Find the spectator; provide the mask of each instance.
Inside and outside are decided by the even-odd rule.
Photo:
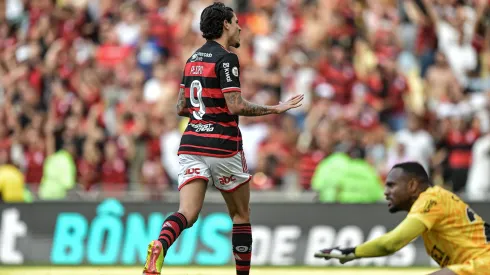
[[[397,141],[395,144],[388,153],[388,158],[387,156],[386,164],[383,170],[383,175],[387,175],[393,166],[399,163],[410,161],[415,161],[409,155],[409,150],[407,150],[407,145],[403,143],[401,143]]]
[[[261,172],[266,177],[266,181],[252,179],[252,186],[254,186],[258,189],[267,189],[271,190],[280,189],[282,186],[284,178],[293,167],[295,167],[295,157],[297,153],[295,149],[296,134],[295,121],[292,116],[286,116],[278,122],[278,125],[269,125],[269,133],[268,137],[259,145],[258,152],[257,172]],[[274,133],[273,135],[269,134]]]
[[[26,144],[24,152],[25,168],[25,177],[26,183],[36,190],[37,190],[38,186],[41,181],[43,173],[43,166],[46,156],[46,147],[44,138],[40,134],[40,133],[33,128],[26,130],[25,134]]]
[[[368,93],[367,98],[368,103],[377,111],[379,112],[381,122],[388,124],[391,130],[395,132],[404,128],[406,121],[406,108],[405,104],[406,96],[409,91],[407,80],[398,70],[394,61],[388,58],[386,59],[382,58],[380,61],[378,68],[371,73],[367,80]]]
[[[318,200],[322,202],[359,203],[373,203],[383,199],[383,194],[381,182],[375,169],[364,160],[361,155],[355,155],[357,150],[352,147],[351,155],[344,153],[335,153],[328,157],[319,164],[312,179],[312,189],[318,192]]]
[[[132,48],[129,46],[121,44],[118,37],[116,32],[113,26],[110,26],[106,32],[103,37],[103,44],[97,49],[96,56],[99,65],[105,68],[110,69],[122,64],[126,58],[128,58],[132,53]]]
[[[435,31],[434,26],[425,11],[425,5],[420,0],[407,0],[402,2],[410,22],[416,26],[416,33],[414,49],[414,53],[420,61],[420,75],[425,78],[427,70],[433,62],[436,48],[437,48],[437,37]]]
[[[428,108],[433,109],[439,106],[440,102],[444,102],[454,95],[458,96],[462,94],[462,90],[458,81],[447,61],[445,54],[439,51],[435,54],[435,63],[429,67],[426,77],[426,88],[427,100]]]
[[[164,170],[159,156],[151,155],[144,161],[142,166],[141,173],[141,178],[145,189],[150,191],[150,199],[155,200],[160,200],[162,197],[163,191],[165,191],[170,185],[168,178]]]
[[[408,119],[408,127],[398,132],[396,136],[398,157],[408,160],[418,162],[429,172],[430,170],[430,163],[431,157],[435,151],[433,138],[422,126],[422,120],[415,114],[411,114]]]
[[[490,171],[488,167],[490,167],[490,135],[486,134],[478,139],[475,143],[472,150],[472,163],[471,167],[469,171],[468,178],[466,186],[466,194],[468,199],[472,201],[485,201],[490,195]]]
[[[124,4],[120,7],[121,11],[121,21],[115,26],[115,30],[117,34],[120,45],[126,45],[133,46],[138,42],[142,27],[139,21],[138,14],[136,10],[137,8],[136,6],[129,4]]]
[[[341,45],[334,43],[330,49],[328,60],[321,61],[318,70],[325,83],[331,84],[334,89],[334,101],[344,105],[351,101],[352,92],[352,88],[355,82],[356,78],[354,69],[348,60],[345,50]]]
[[[51,155],[45,160],[42,179],[39,191],[39,197],[44,200],[57,200],[66,198],[68,191],[72,190],[76,185],[77,170],[75,161],[76,159],[76,145],[72,142],[69,141],[64,143],[62,149]]]
[[[312,141],[309,148],[304,152],[301,155],[298,166],[299,174],[300,178],[299,183],[301,187],[305,190],[310,190],[311,188],[312,178],[317,167],[319,163],[333,151],[333,146],[331,136],[331,129],[329,122],[325,120],[317,125],[314,130]]]
[[[96,184],[100,182],[101,173],[100,169],[101,155],[100,151],[96,143],[90,140],[85,140],[82,151],[83,152],[81,157],[77,159],[76,163],[77,169],[77,182],[83,190],[91,190]]]
[[[168,76],[168,70],[164,64],[155,64],[153,72],[153,77],[147,81],[144,87],[143,95],[145,102],[153,103],[164,98],[169,98],[169,93],[176,93],[171,89],[175,86],[170,86],[167,80]]]
[[[473,126],[474,124],[464,120],[462,117],[452,117],[450,121],[447,131],[439,143],[436,158],[441,159],[447,159],[445,170],[445,178],[454,192],[460,192],[464,190],[467,181],[469,169],[471,165],[472,157],[472,147],[475,141],[479,138],[480,134],[479,128]]]
[[[365,146],[366,154],[366,159],[379,173],[380,177],[384,179],[387,174],[386,167],[390,161],[389,158],[389,154],[388,150],[393,149],[393,147],[388,147],[388,132],[385,126],[378,126],[371,131],[362,138],[363,146]]]
[[[12,203],[25,201],[25,187],[24,176],[18,168],[11,164],[9,164],[9,159],[8,152],[4,150],[0,150],[0,202]]]
[[[126,173],[128,164],[126,160],[118,151],[116,141],[112,140],[106,142],[104,148],[104,159],[102,163],[101,180],[102,186],[108,189],[113,189],[111,188],[120,189],[116,186],[121,186],[120,190],[124,190],[127,185],[128,180]]]
[[[455,73],[456,77],[462,86],[466,88],[467,82],[467,73],[472,70],[476,69],[477,61],[476,50],[472,47],[471,42],[473,38],[474,28],[474,23],[479,21],[487,5],[487,1],[478,1],[478,7],[474,21],[467,20],[472,17],[464,5],[457,5],[454,9],[455,16],[451,18],[445,16],[442,18],[437,12],[432,1],[424,0],[424,4],[427,9],[428,14],[435,27],[438,39],[439,48],[448,58],[448,62]]]
[[[171,183],[174,188],[177,188],[178,178],[179,169],[177,164],[178,162],[178,156],[177,154],[180,142],[181,134],[178,128],[177,120],[173,118],[177,115],[171,111],[165,115],[164,132],[160,138],[161,158],[161,162],[164,168],[167,173]]]

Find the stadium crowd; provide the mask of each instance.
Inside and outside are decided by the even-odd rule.
[[[485,198],[490,184],[490,121],[488,116],[490,81],[490,11],[486,0],[237,0],[224,2],[235,9],[241,28],[241,47],[235,50],[240,60],[240,77],[244,97],[256,103],[273,104],[300,93],[306,94],[303,106],[280,116],[241,117],[240,121],[248,167],[253,175],[252,188],[259,190],[280,190],[290,188],[331,193],[318,196],[328,201],[342,200],[340,195],[330,194],[344,188],[357,193],[366,192],[361,182],[370,181],[379,186],[393,164],[406,160],[420,161],[430,173],[435,182],[457,192],[467,192],[472,200]],[[63,199],[69,190],[148,190],[155,197],[166,190],[175,189],[178,170],[177,148],[187,119],[176,115],[175,106],[183,66],[194,50],[204,42],[199,29],[200,12],[213,0],[7,0],[0,13],[0,174],[13,178],[22,173],[29,188],[42,199]],[[373,173],[354,174],[353,169],[359,165]],[[365,202],[379,200],[379,194]]]

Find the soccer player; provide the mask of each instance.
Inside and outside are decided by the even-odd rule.
[[[344,248],[331,248],[315,253],[315,257],[319,257],[328,259],[337,258],[343,263],[360,258],[385,256],[396,252],[421,235],[423,239],[427,253],[443,268],[431,275],[463,275],[476,274],[481,275],[490,274],[490,226],[456,195],[440,187],[432,185],[426,172],[420,164],[415,162],[406,162],[395,165],[388,175],[386,181],[385,194],[390,212],[407,211],[408,215],[395,229],[380,237],[362,244],[356,247]]]
[[[190,57],[185,66],[183,79],[180,88],[177,110],[179,115],[188,116],[190,120],[181,140],[179,151],[179,159],[180,171],[178,176],[180,195],[180,203],[179,210],[165,220],[158,239],[151,242],[148,247],[148,252],[143,274],[148,275],[160,274],[165,255],[170,247],[185,229],[191,227],[197,219],[202,207],[208,181],[213,182],[215,187],[221,191],[233,223],[232,238],[233,253],[236,260],[236,275],[249,275],[250,266],[252,239],[249,204],[250,188],[248,183],[252,177],[248,173],[242,147],[242,138],[238,125],[238,116],[258,116],[282,113],[290,109],[300,107],[304,95],[298,95],[283,103],[272,106],[254,104],[242,98],[239,79],[240,67],[237,55],[229,51],[230,47],[238,48],[240,44],[240,29],[237,18],[232,9],[221,3],[214,3],[203,10],[200,21],[200,29],[207,42]]]

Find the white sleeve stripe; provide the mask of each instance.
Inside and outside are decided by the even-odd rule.
[[[236,89],[240,89],[240,87],[228,87],[226,88],[222,88],[222,90]]]

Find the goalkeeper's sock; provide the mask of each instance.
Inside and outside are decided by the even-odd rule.
[[[184,229],[187,228],[187,221],[186,217],[182,214],[177,212],[168,217],[164,222],[162,226],[158,240],[162,243],[164,255],[165,255],[167,251],[170,247],[177,239]]]
[[[235,259],[236,265],[237,275],[249,275],[251,258],[252,244],[252,235],[251,226],[248,222],[247,224],[233,224],[232,238],[233,254]]]

